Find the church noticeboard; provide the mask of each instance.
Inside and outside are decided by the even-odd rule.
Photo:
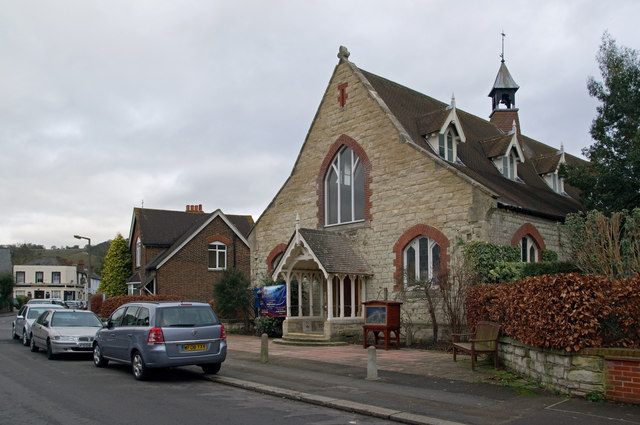
[[[364,310],[364,320],[363,333],[364,347],[371,345],[386,349],[399,347],[400,323],[400,307],[402,303],[393,301],[377,300],[372,301],[363,302]],[[372,345],[367,341],[369,333],[374,334],[374,340]],[[379,342],[381,332],[384,340],[383,345]]]

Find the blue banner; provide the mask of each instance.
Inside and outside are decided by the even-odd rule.
[[[275,286],[265,286],[267,287],[256,288],[256,297],[260,316],[281,317],[286,317],[286,285],[277,285]]]

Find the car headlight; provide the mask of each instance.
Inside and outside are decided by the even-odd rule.
[[[77,336],[55,336],[54,335],[53,340],[57,341],[70,342],[77,342],[78,338]]]

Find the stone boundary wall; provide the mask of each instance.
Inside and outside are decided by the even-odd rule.
[[[567,352],[562,350],[533,347],[507,337],[501,337],[499,341],[499,356],[501,364],[507,368],[518,372],[534,380],[543,387],[573,396],[585,397],[592,394],[603,396],[608,400],[640,404],[640,350],[617,348],[589,348],[574,352]]]

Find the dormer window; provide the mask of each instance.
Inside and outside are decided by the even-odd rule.
[[[507,155],[502,157],[502,165],[501,172],[503,176],[512,180],[515,180],[517,176],[517,159],[515,154],[512,148]]]
[[[439,156],[446,160],[450,162],[454,162],[456,157],[456,150],[455,141],[456,137],[453,129],[449,128],[445,135],[439,135],[439,143],[438,152]]]

